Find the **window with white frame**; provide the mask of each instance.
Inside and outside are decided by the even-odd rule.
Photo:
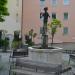
[[[69,5],[70,1],[71,0],[63,0],[64,5]]]
[[[52,6],[56,6],[57,4],[57,0],[51,0],[51,4]]]
[[[45,0],[40,0],[40,6],[43,7],[45,6]]]
[[[40,0],[40,12],[43,12],[43,10],[45,6],[45,0]],[[41,19],[41,21],[43,21],[43,17],[39,19]]]
[[[56,13],[52,13],[52,19],[56,19]]]
[[[68,12],[65,12],[64,15],[64,20],[68,20]]]
[[[68,27],[64,27],[63,30],[63,35],[67,35],[68,33]]]

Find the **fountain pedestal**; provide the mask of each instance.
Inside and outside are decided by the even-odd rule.
[[[54,48],[56,49],[40,49],[33,47],[29,47],[29,58],[34,61],[38,61],[52,64],[62,64],[62,48],[56,47]]]

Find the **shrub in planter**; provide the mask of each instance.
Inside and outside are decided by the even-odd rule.
[[[26,44],[29,44],[27,45],[31,46],[35,43],[33,43],[31,38],[29,38],[29,35],[27,35],[25,36]]]
[[[0,48],[2,48],[3,44],[3,40],[1,38],[0,40]]]
[[[34,38],[36,37],[37,33],[34,33],[34,30],[32,28],[29,32],[29,34],[25,35],[26,44],[28,44],[30,46],[34,45]]]
[[[12,48],[15,50],[19,48],[19,46],[20,48],[22,43],[21,40],[15,41],[14,39],[12,43]]]
[[[2,44],[3,52],[6,52],[9,45],[9,41],[6,37],[3,41],[2,39]]]

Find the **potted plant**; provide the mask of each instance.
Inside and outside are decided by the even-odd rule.
[[[15,32],[14,30],[14,38],[12,42],[12,46],[13,50],[15,50],[21,47],[22,43],[22,41],[20,37],[19,38],[20,34],[20,30],[16,30]]]
[[[21,47],[22,42],[20,41],[22,40],[13,40],[12,45],[13,50],[15,51],[20,47]]]
[[[6,38],[3,40],[2,41],[3,52],[6,52],[9,45],[9,40]]]

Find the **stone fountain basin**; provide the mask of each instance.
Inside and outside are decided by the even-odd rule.
[[[59,47],[54,47],[54,49],[38,49],[38,47],[30,47],[28,48],[29,50],[29,58],[34,61],[38,61],[47,63],[56,64],[62,64],[62,51],[63,49]]]

